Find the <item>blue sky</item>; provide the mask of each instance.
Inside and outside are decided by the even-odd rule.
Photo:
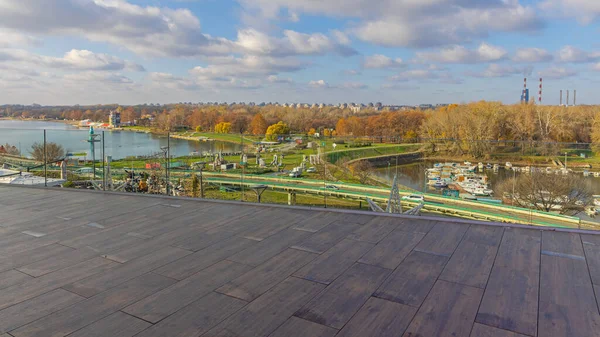
[[[523,77],[527,75],[532,93],[536,98],[539,78],[544,77],[543,104],[558,104],[560,90],[577,90],[578,104],[599,104],[596,86],[600,81],[600,44],[599,35],[600,0],[342,0],[338,1],[284,0],[0,0],[0,104],[87,104],[118,103],[122,104],[215,101],[363,103],[380,101],[387,104],[458,103],[484,99],[515,103],[519,100]]]

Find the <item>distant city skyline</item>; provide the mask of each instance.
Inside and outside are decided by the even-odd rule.
[[[489,100],[511,104],[519,102],[523,85],[523,77],[527,77],[531,98],[537,102],[539,77],[544,77],[543,104],[558,104],[560,92],[577,90],[577,104],[600,104],[596,89],[600,79],[600,45],[595,42],[599,27],[600,9],[597,0],[493,0],[479,1],[447,0],[345,0],[339,1],[279,0],[0,0],[0,104],[82,105],[115,103],[120,104],[195,102],[235,102],[324,103],[329,104],[382,102],[387,105],[445,104]]]

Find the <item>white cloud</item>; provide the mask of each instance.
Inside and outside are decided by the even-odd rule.
[[[516,62],[525,63],[529,63],[548,62],[553,60],[553,56],[549,52],[544,49],[538,48],[523,48],[517,50],[515,54],[511,59]]]
[[[346,89],[354,90],[365,89],[369,87],[366,84],[358,82],[346,82],[341,85],[341,88]]]
[[[565,46],[558,51],[557,60],[561,62],[572,63],[586,63],[595,62],[600,60],[600,52],[592,52],[592,53],[584,51],[572,46]]]
[[[438,73],[430,70],[424,69],[412,69],[414,70],[409,70],[401,72],[398,74],[390,77],[389,79],[393,81],[404,81],[417,80],[430,79],[434,79],[439,77]]]
[[[40,40],[35,37],[31,35],[21,33],[17,31],[6,29],[0,29],[0,48],[16,47],[29,46],[35,46],[41,44]]]
[[[365,57],[362,62],[362,67],[369,69],[378,69],[396,67],[403,66],[403,60],[399,58],[393,59],[384,55],[377,54]]]
[[[338,43],[342,45],[350,45],[351,43],[351,41],[347,34],[339,30],[333,30],[331,33]]]
[[[468,49],[463,46],[456,45],[451,47],[445,48],[439,51],[433,52],[416,52],[416,60],[419,62],[424,62],[457,63],[477,63],[498,61],[506,58],[507,53],[503,48],[491,45],[483,42],[477,49],[473,50]]]
[[[596,0],[544,0],[538,6],[548,13],[562,17],[570,17],[574,18],[583,24],[589,24],[600,17],[600,2]]]
[[[544,78],[555,79],[560,79],[570,77],[577,75],[577,73],[575,70],[569,69],[562,67],[553,66],[538,72],[539,76]]]
[[[347,0],[342,3],[333,1],[297,0],[237,0],[248,10],[267,19],[276,19],[284,9],[317,15],[358,19],[352,31],[359,38],[368,42],[391,47],[425,47],[458,44],[477,38],[486,37],[490,32],[501,31],[531,31],[542,27],[541,20],[537,17],[535,8],[521,5],[518,0],[427,0],[423,1],[413,0]]]
[[[275,75],[271,75],[267,77],[267,81],[271,83],[280,84],[289,84],[293,83],[293,80],[290,78],[281,78]]]
[[[324,88],[329,87],[328,83],[325,81],[321,79],[322,80],[314,80],[309,82],[309,86],[313,87],[314,88]]]
[[[530,67],[517,67],[510,65],[503,65],[494,63],[489,65],[481,72],[467,72],[467,75],[475,77],[493,78],[496,77],[504,77],[531,72]]]
[[[125,71],[144,71],[144,67],[138,64],[112,56],[105,54],[97,54],[87,50],[78,50],[74,49],[68,52],[61,58],[53,57],[42,55],[34,54],[25,50],[17,49],[0,49],[0,62],[25,63],[43,67],[57,69],[76,70]]]
[[[295,72],[304,69],[305,65],[297,60],[292,58],[276,58],[265,56],[252,56],[249,55],[239,58],[232,56],[228,57],[210,58],[213,64],[203,67],[199,66],[194,68],[190,71],[191,74],[202,78],[213,79],[227,77],[255,77],[261,75],[275,75],[281,72]]]

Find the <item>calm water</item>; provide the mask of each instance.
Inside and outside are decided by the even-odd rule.
[[[24,156],[29,156],[32,144],[36,142],[43,142],[43,129],[47,130],[47,142],[54,142],[63,146],[67,152],[75,153],[84,152],[90,156],[89,145],[86,141],[89,133],[88,129],[75,127],[65,123],[55,122],[7,120],[0,120],[0,144],[9,144],[19,147]],[[111,156],[115,159],[122,159],[129,156],[148,156],[161,152],[160,147],[167,145],[167,138],[164,136],[126,131],[105,131],[105,154]],[[198,142],[170,138],[171,154],[175,156],[184,156],[194,151],[212,151],[235,152],[241,149],[240,145],[236,144],[217,141],[207,142]],[[102,154],[101,150],[102,144],[96,143],[96,158],[100,158]],[[96,130],[100,134],[103,130]]]
[[[398,183],[416,190],[441,194],[441,190],[426,185],[426,177],[425,170],[428,168],[432,168],[435,162],[433,161],[420,161],[412,164],[378,168],[376,171],[376,175],[380,178],[392,182],[395,174],[398,173]],[[485,173],[489,178],[492,189],[500,182],[504,180],[520,173],[509,170],[501,169],[497,173],[493,173],[492,170],[486,170]],[[592,187],[595,194],[600,194],[600,178],[589,177],[585,179]]]

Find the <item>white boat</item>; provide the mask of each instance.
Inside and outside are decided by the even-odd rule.
[[[484,164],[481,162],[479,162],[478,165],[478,169],[481,171],[485,170],[484,169]]]
[[[551,174],[553,172],[553,168],[551,167],[546,167],[545,171],[547,174]]]
[[[445,181],[439,180],[437,180],[433,185],[434,187],[439,188],[443,188],[448,186],[448,185]]]
[[[583,176],[585,177],[589,177],[591,174],[588,170],[584,170],[583,172]]]
[[[511,168],[513,166],[512,163],[508,162],[506,162],[505,165],[507,168]]]
[[[595,172],[593,173],[594,177],[600,177],[600,172]]]

